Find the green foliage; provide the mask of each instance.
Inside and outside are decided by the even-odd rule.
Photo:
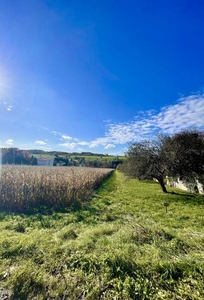
[[[31,157],[28,151],[17,149],[19,148],[2,148],[1,151],[2,159],[1,163],[4,164],[14,164],[19,165],[26,164],[24,165],[34,164],[32,165],[36,164],[36,161],[33,156]]]
[[[124,173],[134,178],[141,180],[147,180],[155,178],[159,183],[162,189],[165,194],[167,192],[164,181],[166,168],[166,154],[163,150],[166,142],[166,137],[162,137],[156,141],[151,140],[133,143],[129,148],[127,154],[127,159],[124,164],[124,165],[121,169]]]
[[[176,134],[171,137],[168,142],[166,146],[166,150],[168,153],[168,166],[170,174],[174,176],[179,176],[192,179],[193,178],[204,175],[204,132],[195,130],[187,130]]]
[[[100,299],[106,300],[113,299],[120,299],[167,300],[171,299],[200,300],[204,299],[203,284],[204,271],[203,258],[204,232],[203,227],[203,197],[201,196],[170,189],[173,193],[163,194],[156,182],[145,182],[129,179],[116,170],[98,189],[91,202],[85,203],[78,209],[64,213],[54,213],[50,215],[24,215],[0,213],[0,279],[5,291],[9,292],[14,299],[87,299],[91,300]],[[165,211],[164,202],[169,202],[168,212]]]

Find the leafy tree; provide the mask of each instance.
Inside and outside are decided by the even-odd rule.
[[[21,154],[18,148],[3,148],[2,151],[2,163],[5,164],[21,164],[22,155]]]
[[[37,158],[32,155],[31,158],[31,165],[37,165]]]
[[[59,164],[63,166],[68,166],[69,165],[69,161],[68,158],[64,158],[57,156],[58,157],[55,156],[53,164],[55,167],[58,163]]]
[[[204,175],[204,132],[195,130],[186,130],[172,136],[166,145],[166,150],[168,154],[167,159],[168,168],[170,175],[175,176],[179,176],[188,179],[192,179],[197,178]]]
[[[31,160],[29,152],[24,150],[21,150],[17,148],[3,148],[2,151],[2,163],[5,164],[30,164],[31,162]]]
[[[166,168],[165,159],[165,153],[163,150],[163,144],[166,139],[165,137],[161,137],[156,141],[150,141],[136,142],[131,145],[127,153],[127,158],[125,162],[121,167],[124,172],[128,175],[141,180],[145,180],[154,178],[157,179],[164,193],[168,193],[167,192],[164,181]]]
[[[136,142],[130,145],[127,154],[127,159],[120,169],[126,173],[126,174],[141,180],[156,178],[165,194],[167,192],[164,181],[166,175],[183,177],[189,179],[196,179],[204,175],[204,132],[195,130],[186,130],[175,134],[172,137],[160,135],[158,135],[156,140],[153,141],[149,140],[141,142]]]

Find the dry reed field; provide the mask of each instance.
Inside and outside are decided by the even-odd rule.
[[[81,202],[86,201],[91,197],[94,189],[100,185],[100,183],[113,171],[109,169],[83,168],[79,167],[51,167],[3,165],[0,170],[0,208],[8,211],[21,213],[39,211],[43,211],[43,209],[58,209],[71,207],[81,203]]]

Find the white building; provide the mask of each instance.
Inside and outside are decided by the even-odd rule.
[[[167,185],[183,190],[188,191],[193,193],[197,193],[202,194],[204,195],[204,185],[196,179],[195,180],[194,182],[188,182],[184,180],[181,180],[181,178],[176,178],[178,179],[172,178],[167,176]]]
[[[41,158],[37,158],[37,165],[40,166],[53,166],[54,159]]]

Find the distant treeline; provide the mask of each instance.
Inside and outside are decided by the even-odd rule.
[[[114,169],[120,164],[124,161],[118,158],[113,158],[112,160],[108,159],[97,158],[96,156],[93,156],[93,159],[86,159],[85,157],[81,156],[75,156],[77,157],[69,158],[60,158],[55,157],[54,160],[54,165],[73,166],[89,167],[104,168],[114,168]]]
[[[1,159],[0,160],[2,164],[13,164],[22,165],[20,164],[27,165],[37,165],[37,158],[30,154],[29,151],[25,150],[21,150],[17,148],[1,148],[0,152],[1,156],[0,155]]]
[[[1,151],[0,162],[3,164],[31,165],[38,165],[37,157],[46,158],[46,155],[53,157],[53,166],[78,166],[87,167],[110,168],[116,168],[119,164],[123,163],[123,159],[117,157],[101,154],[94,154],[90,152],[75,153],[75,152],[71,153],[55,151],[50,151],[36,150],[38,149],[32,150],[21,150],[17,148],[2,148]]]
[[[32,149],[27,151],[31,154],[42,154],[40,155],[47,154],[51,155],[55,156],[53,155],[68,156],[66,155],[71,156],[75,155],[86,156],[109,156],[108,154],[104,154],[88,152],[80,152],[82,153],[75,152],[67,153],[69,152],[57,151],[47,151],[36,149]]]

